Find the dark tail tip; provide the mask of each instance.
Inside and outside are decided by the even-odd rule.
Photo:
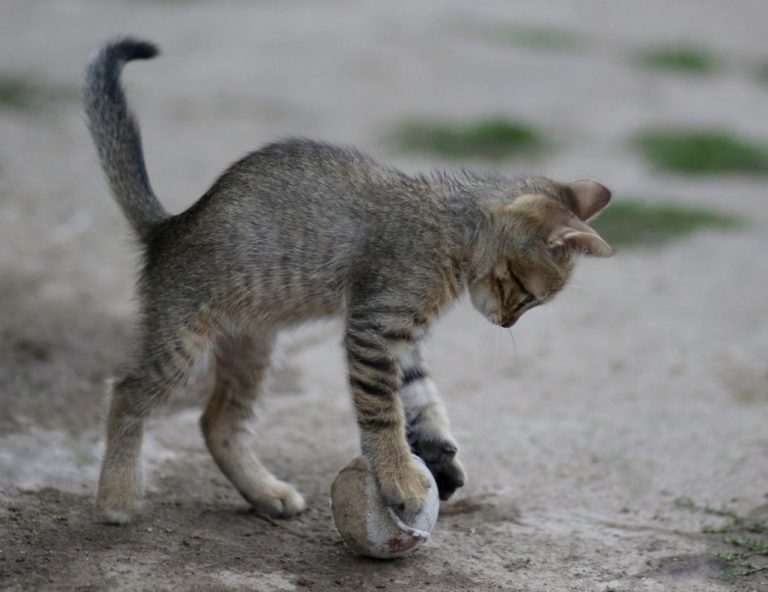
[[[159,50],[158,46],[150,42],[130,37],[125,37],[109,43],[105,49],[110,54],[122,61],[129,61],[137,59],[150,59],[155,57],[159,54]]]
[[[150,42],[128,37],[115,39],[104,45],[92,56],[87,69],[83,91],[86,109],[95,110],[100,100],[111,100],[120,103],[126,102],[119,84],[119,78],[122,68],[127,62],[137,59],[151,59],[160,53],[158,47]],[[97,117],[95,114],[89,118]],[[128,109],[124,105],[122,109]]]

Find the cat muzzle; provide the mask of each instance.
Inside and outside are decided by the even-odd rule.
[[[500,324],[501,326],[505,328],[509,328],[513,326],[517,321],[519,317],[518,316],[514,316],[503,320]]]

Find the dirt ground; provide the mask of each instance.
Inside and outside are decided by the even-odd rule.
[[[636,47],[680,39],[702,42],[735,60],[768,56],[767,6],[763,1],[705,2],[518,1],[328,2],[5,0],[0,5],[0,70],[56,91],[38,108],[0,111],[0,590],[262,590],[471,590],[632,592],[768,590],[766,574],[732,577],[716,557],[723,539],[701,533],[705,517],[674,507],[679,496],[753,516],[768,515],[768,322],[765,181],[748,177],[690,178],[658,175],[633,156],[624,141],[635,129],[650,123],[718,124],[757,138],[768,137],[768,90],[736,67],[705,80],[638,71],[628,57]],[[230,161],[265,142],[292,133],[355,145],[412,172],[447,163],[394,151],[385,139],[392,125],[412,116],[463,118],[502,112],[519,117],[564,140],[552,154],[532,162],[506,161],[494,166],[507,173],[524,170],[561,178],[596,177],[622,195],[652,196],[711,206],[749,219],[739,232],[704,232],[669,246],[622,251],[615,259],[581,263],[571,288],[554,303],[527,315],[510,337],[461,303],[441,319],[430,341],[430,363],[450,410],[470,482],[443,511],[429,546],[406,559],[385,562],[355,558],[346,551],[332,525],[328,496],[334,475],[356,452],[357,435],[344,377],[339,326],[330,322],[287,335],[258,428],[263,459],[305,494],[310,509],[296,520],[275,523],[255,516],[215,467],[196,428],[206,381],[151,419],[144,448],[149,492],[140,518],[124,528],[97,524],[92,505],[101,452],[105,381],[115,374],[131,345],[135,251],[116,206],[107,195],[74,93],[90,49],[118,32],[154,39],[164,48],[163,59],[131,66],[125,73],[130,99],[141,119],[150,174],[157,193],[172,212],[194,201]],[[568,28],[592,40],[589,52],[552,52],[506,46],[477,33],[503,23]]]

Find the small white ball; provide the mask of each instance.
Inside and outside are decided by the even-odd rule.
[[[429,479],[431,484],[425,509],[406,524],[384,503],[367,462],[363,456],[357,456],[339,472],[332,486],[331,495],[331,506],[335,524],[344,541],[351,550],[359,554],[376,558],[395,558],[409,553],[426,543],[437,520],[439,509],[439,500],[437,486],[429,470],[420,458],[414,456],[420,469]]]

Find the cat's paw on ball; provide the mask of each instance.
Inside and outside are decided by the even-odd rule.
[[[391,508],[406,520],[423,512],[431,495],[430,490],[436,490],[437,486],[431,474],[421,459],[413,455],[410,462],[393,470],[385,468],[375,473],[375,477],[381,497],[385,505]]]
[[[358,456],[339,472],[332,486],[331,503],[334,522],[346,545],[355,553],[376,558],[395,558],[412,552],[427,541],[438,517],[439,505],[436,485],[429,471],[422,461],[414,457],[414,464],[420,473],[430,484],[423,510],[406,518],[401,518],[385,501],[367,462],[363,456]]]

